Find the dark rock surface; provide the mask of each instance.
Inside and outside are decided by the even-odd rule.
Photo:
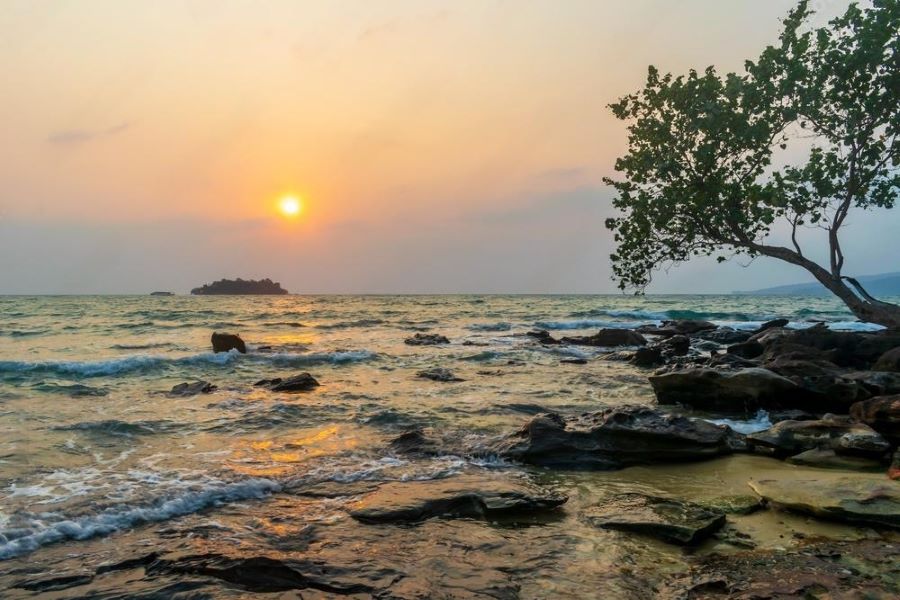
[[[891,449],[889,443],[878,433],[866,424],[853,422],[847,417],[830,415],[826,418],[810,421],[797,421],[789,420],[780,422],[766,430],[746,435],[747,444],[752,447],[771,449],[776,456],[784,457],[815,449],[828,449],[840,454],[880,459]]]
[[[665,362],[661,347],[642,347],[635,351],[630,360],[631,363],[640,367],[652,367],[660,365]]]
[[[605,347],[626,346],[642,346],[647,344],[647,340],[641,334],[631,330],[625,329],[606,328],[600,330],[595,334],[588,336],[562,337],[561,342],[567,344]]]
[[[544,330],[532,330],[534,331],[529,331],[526,335],[533,338],[537,341],[542,344],[549,345],[556,345],[561,343],[561,341],[553,337],[548,331]]]
[[[803,466],[854,471],[881,471],[884,467],[884,462],[878,460],[854,456],[841,455],[830,449],[823,449],[815,448],[800,453],[786,459],[787,463]]]
[[[417,373],[417,377],[441,382],[460,382],[465,380],[458,377],[449,369],[441,367],[436,367],[420,371]]]
[[[660,326],[649,325],[640,327],[636,330],[645,334],[666,336],[683,335],[693,335],[702,332],[716,330],[718,326],[708,321],[684,319],[676,320],[664,320]]]
[[[900,346],[899,346],[887,351],[879,357],[871,369],[877,371],[896,372],[900,372]]]
[[[602,505],[588,508],[583,515],[589,522],[598,527],[638,533],[658,538],[668,542],[683,545],[691,545],[699,543],[713,534],[725,524],[726,518],[724,513],[693,503],[635,493],[618,494],[609,499]]]
[[[739,436],[726,427],[712,424],[708,422],[670,414],[646,406],[623,406],[567,418],[551,413],[536,416],[519,431],[494,444],[490,449],[492,453],[511,459],[532,464],[565,468],[594,469],[613,469],[639,464],[701,460],[730,453],[741,444]]]
[[[450,342],[448,338],[439,334],[417,333],[411,337],[405,339],[404,343],[408,345],[420,346],[427,345],[434,345],[449,344]]]
[[[186,382],[175,385],[167,395],[174,396],[185,396],[183,397],[193,396],[199,394],[207,394],[217,389],[217,386],[206,381],[200,380],[193,382]]]
[[[747,341],[732,345],[727,348],[727,353],[732,354],[747,359],[753,359],[762,355],[764,351],[762,344],[756,341]]]
[[[797,384],[771,371],[760,368],[747,368],[734,371],[723,371],[707,368],[676,371],[650,377],[650,382],[660,404],[680,404],[696,409],[729,413],[753,414],[760,408],[791,407],[802,394]]]
[[[700,332],[694,336],[703,340],[726,345],[744,342],[751,338],[752,333],[723,327],[715,330],[709,330]]]
[[[227,333],[214,332],[211,337],[211,342],[214,353],[227,352],[234,349],[241,353],[247,353],[246,345],[239,335]]]
[[[900,394],[896,395],[875,397],[852,405],[850,409],[850,415],[855,419],[866,424],[883,435],[891,443],[896,446],[900,443]]]
[[[523,483],[490,478],[463,475],[447,479],[413,482],[395,482],[383,484],[378,490],[366,496],[350,507],[350,515],[357,520],[368,523],[397,522],[416,522],[436,517],[445,518],[470,518],[483,520],[521,516],[555,509],[566,502],[566,497],[544,491],[534,486]]]
[[[277,378],[260,380],[253,385],[257,386],[266,387],[275,392],[303,392],[310,391],[321,385],[309,372],[304,372],[287,378]]]

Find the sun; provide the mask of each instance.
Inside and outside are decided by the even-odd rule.
[[[278,210],[286,217],[293,218],[298,216],[302,211],[303,206],[300,199],[292,195],[285,195],[278,202]]]

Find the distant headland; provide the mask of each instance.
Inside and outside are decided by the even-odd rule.
[[[290,293],[287,290],[283,289],[278,282],[274,282],[268,278],[260,280],[245,280],[238,278],[234,280],[224,279],[190,290],[192,295],[285,295]]]
[[[876,296],[900,296],[900,272],[861,276],[857,278],[858,282],[863,285],[868,292]],[[739,291],[733,293],[748,295],[803,295],[822,296],[831,294],[823,285],[817,282],[810,282],[773,287],[750,291]]]

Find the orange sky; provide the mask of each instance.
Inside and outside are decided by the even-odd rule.
[[[723,69],[737,69],[777,35],[779,19],[794,2],[787,0],[649,0],[339,1],[229,2],[208,0],[51,2],[5,0],[0,7],[0,70],[4,77],[0,106],[4,137],[0,150],[0,218],[6,224],[69,223],[71,227],[156,227],[171,221],[250,227],[241,239],[267,251],[321,256],[349,243],[368,253],[437,226],[443,232],[466,223],[499,223],[476,244],[512,235],[503,219],[571,194],[596,195],[602,211],[610,196],[600,183],[624,148],[625,128],[611,117],[605,104],[640,86],[650,62],[672,72],[714,63]],[[303,218],[288,222],[276,216],[277,197],[290,192],[304,198]],[[610,288],[605,264],[601,272],[570,274],[597,279],[597,288]],[[565,223],[547,219],[547,232],[567,238]],[[847,2],[819,1],[824,13],[839,12]],[[608,254],[608,244],[588,249],[594,261]],[[246,267],[266,275],[264,262]],[[514,260],[515,252],[505,252],[495,260]],[[389,266],[391,251],[378,258]],[[608,235],[596,221],[597,237]]]

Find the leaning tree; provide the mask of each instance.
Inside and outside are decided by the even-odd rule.
[[[808,2],[804,0],[786,17],[779,44],[766,48],[756,61],[746,61],[744,74],[719,75],[713,67],[681,76],[663,75],[651,65],[645,88],[610,105],[615,117],[629,122],[629,152],[615,163],[622,180],[605,179],[617,192],[613,204],[622,214],[605,222],[619,246],[611,257],[620,288],[644,289],[659,266],[684,261],[695,255],[715,255],[720,262],[736,255],[773,257],[806,269],[860,319],[900,328],[900,306],[875,299],[854,278],[845,275],[840,232],[852,210],[893,208],[900,185],[900,0],[873,0],[867,9],[854,4],[823,28],[810,28]],[[816,249],[827,261],[815,261],[800,241],[806,228],[821,228],[823,245]]]

